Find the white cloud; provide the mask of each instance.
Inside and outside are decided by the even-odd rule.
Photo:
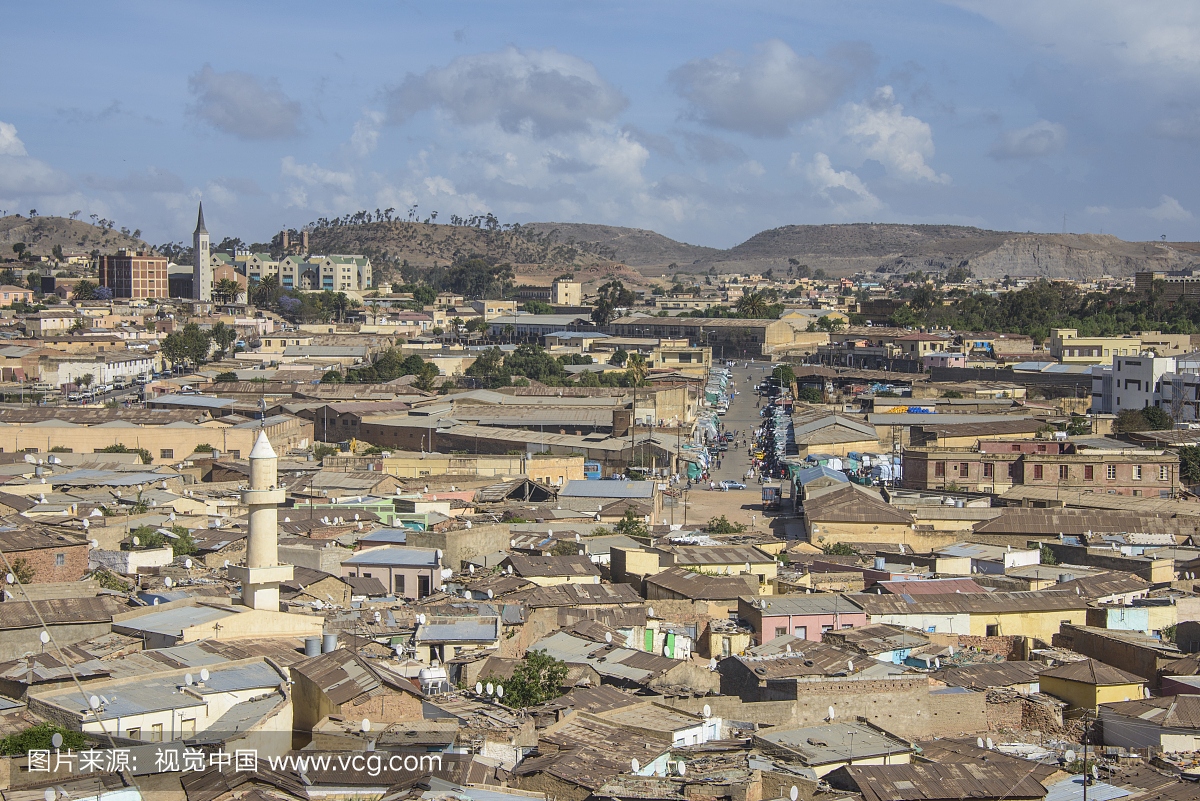
[[[263,79],[245,72],[235,71],[218,73],[206,64],[199,72],[189,78],[189,90],[197,99],[189,110],[197,118],[222,131],[246,140],[286,139],[300,134],[301,106],[286,95],[276,79]]]
[[[808,182],[819,195],[831,203],[840,214],[860,213],[881,208],[882,204],[859,177],[849,170],[838,171],[834,168],[828,155],[818,152],[814,156],[811,162],[803,163],[800,154],[793,154],[790,163],[791,168],[802,173]]]
[[[385,117],[384,113],[374,110],[368,110],[356,121],[350,141],[350,146],[353,152],[360,157],[365,157],[376,149]]]
[[[5,156],[13,156],[17,157],[26,156],[27,152],[23,143],[18,136],[16,127],[10,123],[0,122],[0,155]]]
[[[972,11],[1072,62],[1103,67],[1106,72],[1120,67],[1151,80],[1173,77],[1190,80],[1200,76],[1200,5],[1176,0],[1053,0],[1009,0],[999,3],[994,0],[944,0],[949,3]]]
[[[1092,215],[1107,215],[1111,213],[1112,209],[1104,205],[1099,206],[1087,206],[1085,209],[1085,213]]]
[[[0,122],[0,191],[16,196],[21,195],[36,195],[61,194],[69,191],[70,181],[66,175],[39,160],[29,156],[24,144],[18,135],[16,127],[10,123]]]
[[[937,173],[926,161],[935,154],[931,127],[919,118],[903,114],[903,106],[896,101],[892,87],[884,86],[876,90],[873,97],[862,103],[850,103],[843,107],[842,116],[844,127],[843,134],[857,146],[865,158],[875,160],[884,165],[890,175],[906,180],[948,183],[951,177]]]
[[[1158,206],[1142,210],[1150,217],[1165,222],[1189,220],[1193,218],[1192,213],[1184,208],[1175,198],[1164,194],[1161,198]]]
[[[432,68],[420,75],[411,74],[387,92],[389,117],[393,122],[402,123],[421,111],[440,108],[458,125],[473,126],[494,123],[510,134],[527,130],[535,136],[542,137],[589,129],[593,123],[610,121],[626,107],[627,101],[620,92],[603,80],[593,65],[579,58],[552,49],[523,51],[510,47],[497,52],[459,57],[443,68]]]
[[[280,174],[285,179],[292,179],[293,183],[286,186],[283,191],[284,205],[331,211],[350,206],[356,183],[355,177],[351,172],[334,170],[315,164],[299,164],[291,155],[282,158]]]
[[[1067,131],[1063,125],[1042,119],[1026,127],[1002,132],[1000,136],[989,152],[992,157],[998,159],[1038,159],[1061,152],[1065,146],[1067,138]]]
[[[670,79],[677,92],[689,102],[691,116],[713,126],[763,137],[780,137],[786,135],[793,124],[820,114],[832,106],[850,82],[853,70],[844,65],[797,54],[784,42],[778,39],[770,39],[755,46],[748,58],[737,52],[726,52],[710,58],[693,60],[673,70]]]

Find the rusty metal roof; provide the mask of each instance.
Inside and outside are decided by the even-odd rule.
[[[1040,676],[1101,686],[1108,685],[1118,685],[1135,683],[1140,684],[1144,682],[1143,678],[1090,658],[1059,666],[1042,672]]]
[[[102,595],[91,598],[74,598],[39,600],[33,603],[15,600],[8,601],[3,604],[3,613],[0,617],[0,631],[35,627],[41,625],[37,613],[41,615],[47,625],[60,625],[111,621],[114,614],[129,611],[125,598]],[[37,612],[33,611],[35,603]]]
[[[642,583],[656,585],[691,600],[732,600],[744,595],[757,593],[760,588],[757,576],[746,574],[726,576],[714,576],[691,572],[683,568],[674,567],[646,577]]]
[[[965,799],[1020,801],[1024,799],[1044,799],[1048,790],[1029,774],[1016,774],[1008,767],[969,763],[934,764],[914,763],[882,766],[844,766],[825,777],[832,785],[841,789],[855,789],[862,794],[865,801],[947,801]]]
[[[522,554],[511,554],[503,561],[512,566],[515,575],[525,577],[600,576],[599,568],[586,557],[574,556],[530,556]]]
[[[985,614],[1087,609],[1086,599],[1073,593],[1049,592],[993,592],[985,594],[962,593],[910,595],[882,595],[862,594],[853,596],[855,601],[870,615],[905,614],[919,614],[923,613],[942,614],[950,613]]]

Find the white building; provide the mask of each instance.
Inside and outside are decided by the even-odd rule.
[[[212,301],[213,273],[210,256],[210,246],[209,235],[205,226],[202,203],[199,204],[197,226],[193,235],[193,299],[204,301]]]
[[[1093,366],[1092,371],[1092,412],[1096,414],[1116,414],[1129,409],[1138,410],[1152,406],[1163,405],[1163,377],[1176,372],[1176,359],[1172,357],[1157,357],[1150,355],[1133,356],[1114,356],[1112,366]]]

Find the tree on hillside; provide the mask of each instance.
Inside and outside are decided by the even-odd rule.
[[[210,337],[216,348],[216,355],[218,359],[224,358],[227,352],[237,339],[238,335],[237,330],[221,321],[219,321],[212,326]]]
[[[213,296],[218,302],[231,303],[235,302],[242,293],[242,289],[238,281],[231,279],[221,279],[215,283],[212,289]]]
[[[93,282],[86,280],[81,280],[75,286],[73,294],[74,298],[81,300],[90,300],[94,298],[97,285]]]

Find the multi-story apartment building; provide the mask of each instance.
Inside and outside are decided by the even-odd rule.
[[[1122,411],[1132,409],[1136,410],[1161,405],[1163,398],[1163,378],[1176,371],[1176,358],[1161,358],[1150,355],[1113,356],[1111,366],[1092,366],[1092,412],[1096,414],[1118,414]]]
[[[301,256],[287,256],[279,263],[277,268],[280,279],[280,286],[285,289],[324,290],[339,292],[358,292],[371,290],[373,283],[372,267],[369,258],[361,255]],[[271,275],[269,263],[263,262],[259,269],[262,276]]]
[[[929,490],[957,489],[962,491],[999,494],[1018,484],[1055,488],[1067,495],[1081,492],[1153,497],[1173,497],[1179,490],[1179,457],[1172,452],[1134,448],[1115,448],[1111,450],[1078,450],[1072,443],[1052,441],[1003,441],[982,443],[976,448],[908,448],[903,453],[903,486],[908,489]]]
[[[99,285],[111,289],[115,298],[143,299],[148,298],[168,298],[167,258],[150,252],[122,249],[115,255],[100,256]]]
[[[1052,356],[1061,363],[1091,365],[1111,363],[1111,359],[1116,356],[1138,356],[1142,351],[1142,342],[1139,336],[1128,335],[1116,337],[1079,337],[1077,329],[1059,328],[1051,328],[1048,343],[1048,348]]]

